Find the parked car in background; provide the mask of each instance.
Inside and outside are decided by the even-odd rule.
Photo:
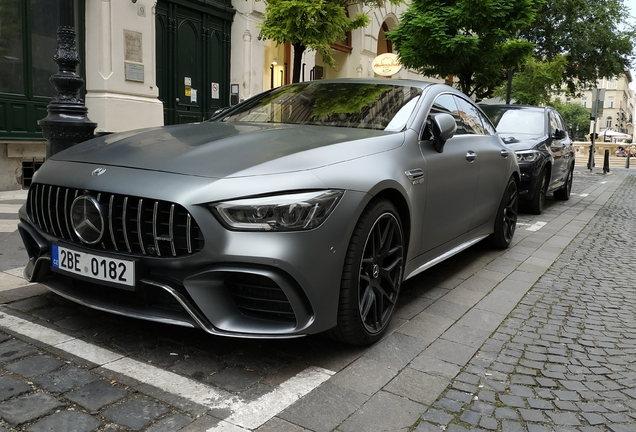
[[[319,80],[275,88],[219,113],[210,121],[112,134],[90,140],[50,157],[35,174],[25,206],[21,209],[19,228],[29,257],[24,276],[77,303],[122,315],[198,328],[217,335],[253,338],[288,338],[324,332],[343,342],[361,345],[376,342],[387,330],[403,281],[486,238],[496,248],[507,248],[514,235],[517,217],[519,169],[514,152],[504,145],[487,116],[468,98],[449,86],[418,81],[370,80]]]
[[[511,105],[496,105],[480,104],[480,106],[493,122],[502,140],[516,152],[521,172],[521,180],[519,194],[524,210],[534,214],[541,214],[545,205],[546,195],[552,193],[554,198],[560,200],[568,200],[571,191],[575,161],[575,150],[559,113],[553,107],[546,107]]]

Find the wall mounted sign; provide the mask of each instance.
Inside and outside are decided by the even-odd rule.
[[[372,68],[375,74],[382,76],[392,76],[398,73],[403,67],[401,63],[399,62],[397,54],[390,53],[386,53],[378,56],[373,60],[372,64]]]
[[[144,66],[139,64],[135,64],[126,62],[125,65],[125,79],[129,81],[144,82]]]
[[[142,33],[128,30],[124,30],[125,56],[125,61],[137,62],[138,63],[143,63],[142,37]]]

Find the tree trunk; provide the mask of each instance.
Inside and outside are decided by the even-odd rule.
[[[511,95],[513,76],[513,72],[511,68],[507,68],[507,81],[506,100],[506,104],[510,104],[511,102]]]
[[[306,48],[305,46],[298,43],[293,44],[294,52],[293,71],[292,76],[292,83],[296,83],[300,82],[300,78],[302,63],[302,56]]]

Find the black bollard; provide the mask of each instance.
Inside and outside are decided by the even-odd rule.
[[[610,171],[609,162],[609,154],[610,154],[609,150],[605,150],[604,153],[604,157],[603,172],[606,173]]]
[[[629,151],[627,152],[625,168],[628,169],[630,164],[631,151],[630,153]]]

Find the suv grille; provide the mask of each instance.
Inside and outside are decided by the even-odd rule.
[[[111,251],[162,257],[177,257],[197,253],[203,248],[204,242],[200,228],[186,209],[177,204],[129,196],[40,184],[32,184],[28,193],[27,210],[30,219],[41,230],[51,235],[89,247]],[[105,224],[104,236],[99,244],[91,245],[82,243],[74,231],[70,219],[71,204],[79,195],[90,195],[100,203]]]

